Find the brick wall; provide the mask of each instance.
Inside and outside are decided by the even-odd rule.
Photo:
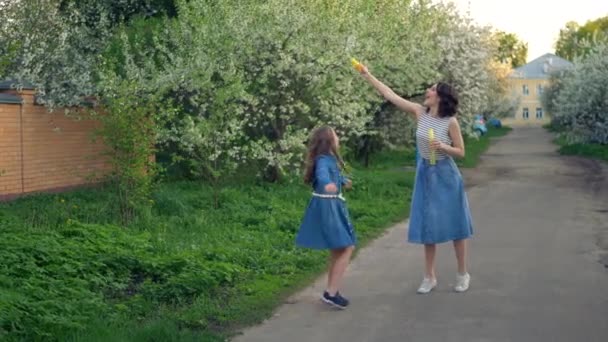
[[[21,172],[22,167],[21,162],[20,125],[20,113],[21,107],[19,104],[7,103],[0,103],[0,195],[20,193],[23,192]]]
[[[63,110],[57,110],[50,114],[45,107],[34,104],[34,90],[23,90],[18,93],[12,90],[0,90],[1,93],[17,96],[22,100],[22,104],[3,103],[0,97],[0,172],[5,171],[0,177],[0,199],[5,199],[28,193],[65,189],[93,182],[108,171],[109,167],[103,155],[103,144],[93,141],[92,136],[98,123],[82,115],[80,120],[65,115]]]

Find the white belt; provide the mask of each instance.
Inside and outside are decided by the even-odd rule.
[[[342,195],[343,194],[321,194],[314,192],[313,191],[312,196],[321,198],[332,199],[339,199],[343,201],[347,201],[346,200]]]

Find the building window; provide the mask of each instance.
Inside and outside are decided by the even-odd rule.
[[[541,119],[543,118],[543,112],[542,108],[538,107],[536,109],[536,118],[540,120]]]
[[[528,94],[529,96],[529,90],[528,85],[523,85],[522,88],[523,95],[527,96]]]
[[[529,112],[528,108],[523,108],[523,112],[522,115],[523,119],[527,120],[529,117]]]
[[[538,84],[537,87],[537,93],[538,95],[542,95],[544,90],[543,86],[542,84]]]

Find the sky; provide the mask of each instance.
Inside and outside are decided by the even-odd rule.
[[[576,0],[572,1],[556,0],[452,0],[464,14],[469,9],[471,17],[478,23],[482,25],[490,25],[505,32],[514,33],[522,40],[528,43],[528,62],[546,53],[555,53],[554,44],[558,37],[560,29],[569,21],[575,21],[582,25],[587,21],[596,19],[608,15],[608,0]],[[449,0],[440,0],[444,2],[449,2]]]

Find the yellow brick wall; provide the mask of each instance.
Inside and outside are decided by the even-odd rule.
[[[11,194],[22,192],[21,173],[20,131],[20,114],[21,106],[17,104],[0,104],[0,196],[3,194]]]
[[[0,177],[0,198],[5,198],[24,193],[57,190],[86,184],[95,181],[108,172],[109,166],[103,155],[104,147],[100,142],[93,142],[92,135],[99,123],[90,119],[78,120],[65,116],[62,109],[50,114],[45,107],[34,104],[34,92],[24,90],[20,95],[23,100],[23,105],[0,104],[0,152],[0,170],[6,169],[5,174]],[[18,122],[22,122],[22,128]]]

